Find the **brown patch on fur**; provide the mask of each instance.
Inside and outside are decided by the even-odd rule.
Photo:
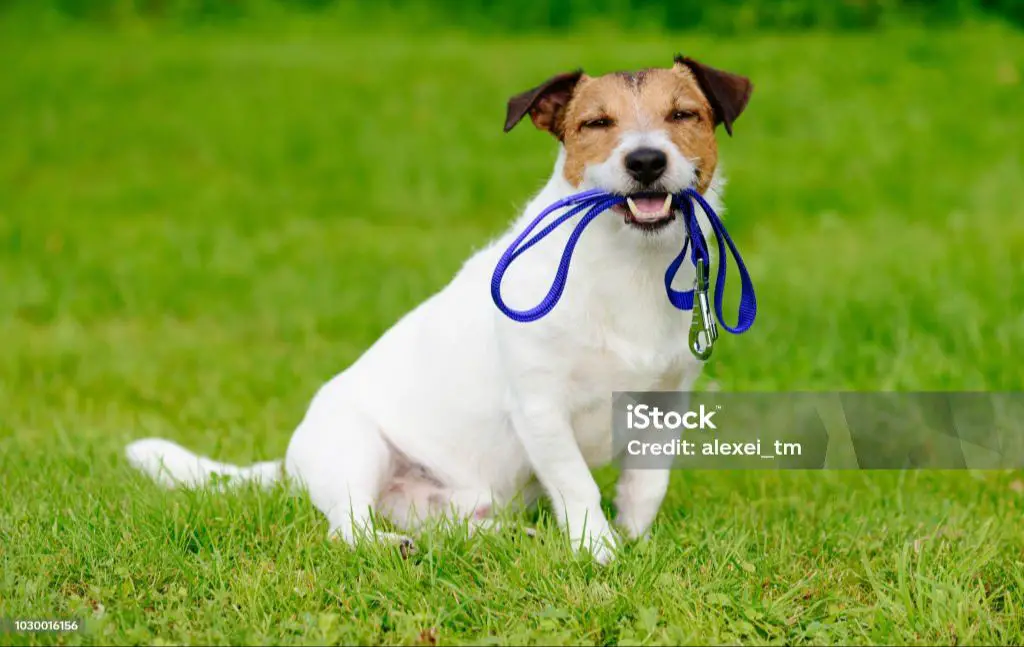
[[[563,121],[562,138],[566,151],[564,176],[573,186],[578,186],[587,165],[604,162],[618,145],[621,133],[633,130],[663,130],[682,154],[693,162],[698,170],[698,192],[706,192],[717,165],[717,145],[714,133],[716,118],[713,108],[694,75],[687,67],[678,64],[670,69],[651,69],[631,74],[615,73],[597,77],[581,77],[565,109]],[[677,110],[692,111],[698,116],[687,120],[672,120],[670,115]],[[612,119],[612,125],[604,128],[588,128],[585,123],[602,118]]]

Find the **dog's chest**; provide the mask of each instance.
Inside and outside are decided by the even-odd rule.
[[[611,405],[613,392],[621,391],[674,390],[688,387],[701,368],[688,351],[687,340],[690,315],[658,303],[634,309],[623,309],[592,319],[592,324],[579,331],[584,343],[575,361],[569,386],[573,423],[577,441],[584,456],[591,465],[604,464],[612,458]]]
[[[598,334],[597,343],[579,356],[573,371],[574,390],[588,394],[592,397],[612,391],[639,390],[649,390],[677,374],[686,355],[686,328],[681,324],[678,330],[671,334],[666,331],[646,331],[640,338],[628,331],[612,329],[601,330]]]

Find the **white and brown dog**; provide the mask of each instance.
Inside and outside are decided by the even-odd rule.
[[[686,346],[689,316],[670,305],[663,286],[664,272],[686,236],[682,219],[670,208],[668,196],[694,186],[718,210],[721,184],[714,128],[721,123],[729,133],[753,91],[749,79],[679,56],[672,67],[591,77],[579,72],[561,74],[509,100],[505,131],[509,131],[526,115],[560,142],[552,176],[506,233],[470,258],[448,285],[403,317],[353,364],[321,387],[291,439],[285,459],[241,468],[202,458],[167,440],[143,439],[127,447],[129,461],[165,485],[204,486],[218,473],[229,482],[273,482],[286,476],[304,487],[328,521],[331,535],[351,543],[373,529],[374,510],[410,532],[430,519],[456,517],[486,525],[495,507],[535,497],[542,486],[575,548],[588,549],[602,563],[612,558],[617,541],[601,506],[601,496],[590,469],[613,461],[610,407],[614,390],[689,390],[701,368]],[[629,202],[598,218],[580,240],[563,299],[544,319],[519,324],[503,315],[490,300],[490,281],[498,258],[521,230],[552,202],[591,187],[631,197]],[[568,224],[532,248],[505,274],[505,300],[511,307],[533,306],[545,295],[572,224]],[[667,470],[624,470],[617,484],[617,523],[631,539],[645,535],[659,510],[670,479]],[[693,268],[685,263],[676,287],[688,289],[694,280]],[[376,537],[400,539],[401,535],[374,533]]]

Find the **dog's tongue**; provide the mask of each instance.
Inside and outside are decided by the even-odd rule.
[[[668,216],[670,209],[669,197],[666,193],[659,196],[641,196],[631,197],[627,199],[627,203],[634,219],[645,222],[651,222],[659,220]]]
[[[665,200],[664,196],[659,197],[636,197],[632,200],[639,210],[648,213],[661,213]]]

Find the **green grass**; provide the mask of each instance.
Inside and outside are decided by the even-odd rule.
[[[547,516],[521,519],[541,526],[540,537],[431,535],[408,561],[389,549],[366,545],[353,552],[325,540],[326,524],[303,498],[242,492],[226,495],[161,491],[127,469],[120,451],[132,439],[156,434],[235,463],[281,456],[312,394],[406,311],[444,284],[466,256],[499,232],[550,172],[554,143],[528,127],[503,136],[504,99],[557,71],[583,65],[592,72],[669,62],[677,50],[750,75],[757,85],[753,101],[721,148],[729,174],[730,226],[756,280],[761,311],[751,332],[722,339],[707,373],[727,390],[1021,390],[1024,338],[1023,35],[993,25],[954,31],[721,38],[587,32],[568,37],[491,37],[293,23],[216,29],[104,31],[81,27],[35,32],[11,21],[0,31],[0,617],[87,617],[85,632],[60,636],[0,636],[0,642],[181,644],[270,643],[772,643],[1019,644],[1024,638],[1024,500],[1019,472],[677,473],[651,542],[628,546],[608,568],[572,558]],[[597,473],[608,493],[614,469]]]

